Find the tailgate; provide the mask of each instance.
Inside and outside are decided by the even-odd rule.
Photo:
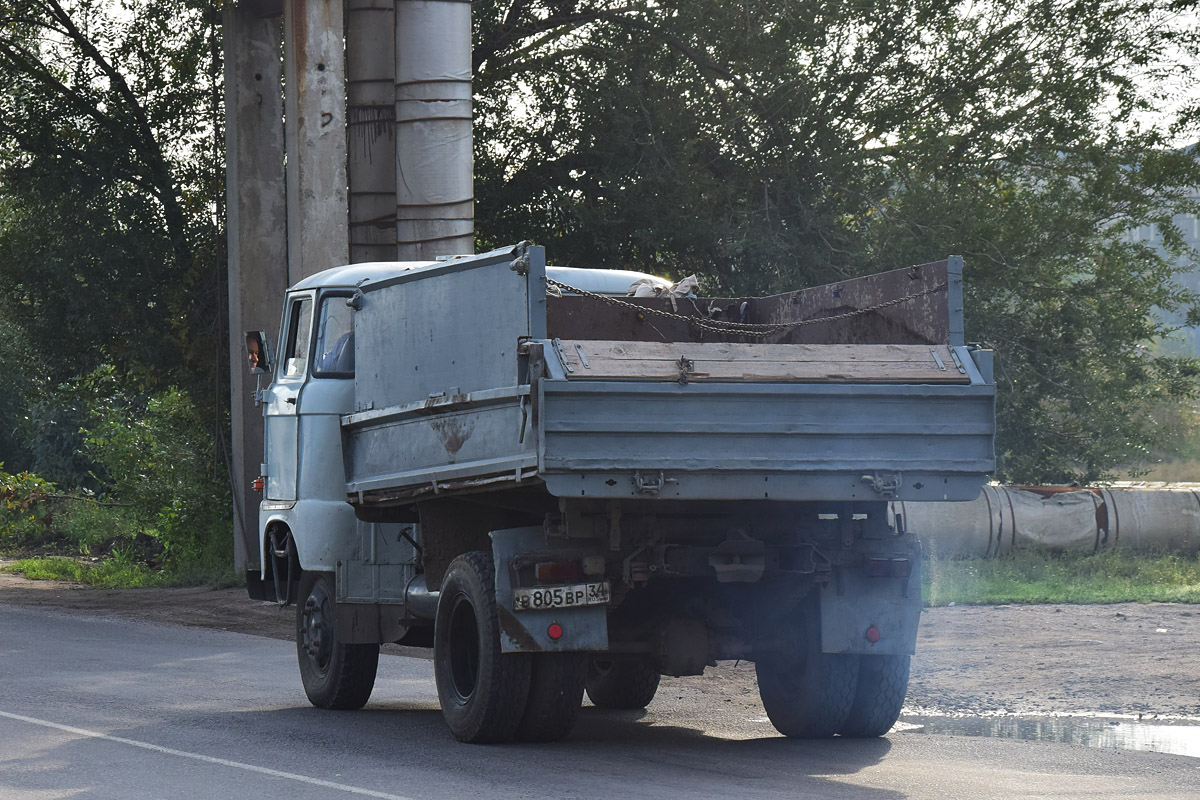
[[[939,345],[804,345],[651,343],[584,340],[553,340],[544,343],[546,377],[537,382],[538,472],[552,494],[560,496],[752,500],[973,500],[994,465],[994,384],[979,372],[968,348]]]

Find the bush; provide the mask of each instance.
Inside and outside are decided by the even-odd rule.
[[[20,545],[39,540],[49,531],[53,516],[51,505],[55,489],[54,485],[28,472],[22,472],[14,475],[4,471],[0,462],[0,542],[9,545]]]
[[[35,427],[30,424],[29,400],[33,395],[39,382],[36,378],[36,361],[29,357],[30,349],[28,340],[19,327],[11,323],[0,308],[0,452],[10,467],[20,471],[31,467],[31,454],[29,444],[30,432]]]
[[[72,550],[81,554],[101,555],[137,538],[139,529],[126,508],[101,504],[85,497],[64,503],[63,512],[55,518],[55,526],[59,539]]]
[[[165,565],[170,571],[193,570],[199,563],[220,571],[231,556],[231,503],[223,464],[217,463],[213,433],[200,419],[190,398],[176,387],[148,395],[128,393],[118,387],[112,368],[101,368],[87,378],[95,393],[89,406],[90,423],[84,434],[85,453],[104,470],[101,483],[107,494],[126,507],[142,533],[153,538],[161,548]]]
[[[41,441],[51,452],[42,460],[57,475],[69,476],[72,493],[57,493],[54,484],[27,472],[13,475],[0,471],[0,544],[11,552],[53,556],[20,563],[28,576],[58,577],[109,586],[131,586],[168,581],[229,583],[232,573],[231,504],[224,464],[218,460],[214,432],[202,419],[188,394],[176,388],[158,388],[154,374],[120,374],[112,367],[105,367],[59,386],[39,401],[55,409],[56,429]]]

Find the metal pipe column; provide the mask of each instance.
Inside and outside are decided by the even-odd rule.
[[[349,192],[349,254],[351,262],[389,261],[395,258],[396,227],[395,208],[395,17],[394,0],[346,0],[347,137]]]
[[[397,257],[401,260],[427,260],[440,255],[473,253],[473,164],[471,118],[471,3],[452,0],[396,0],[396,193]]]

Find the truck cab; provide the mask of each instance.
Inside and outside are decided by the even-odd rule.
[[[346,498],[340,418],[355,411],[355,360],[354,323],[355,297],[364,287],[445,264],[446,260],[426,262],[370,262],[331,268],[298,282],[288,290],[284,303],[275,373],[269,386],[259,393],[264,415],[264,460],[261,471],[263,490],[259,521],[260,570],[247,576],[252,597],[291,602],[301,570],[332,572],[357,556],[362,537],[377,537],[392,544],[419,537],[419,526],[360,521]],[[623,296],[635,282],[666,290],[672,282],[643,272],[547,266],[547,275],[602,296]],[[400,557],[412,561],[417,555],[410,544]]]

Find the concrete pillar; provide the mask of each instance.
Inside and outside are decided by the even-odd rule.
[[[346,0],[347,131],[349,196],[349,257],[351,262],[388,261],[395,259],[396,226],[395,213],[395,24],[394,0]]]
[[[396,49],[397,257],[401,260],[429,260],[439,255],[473,253],[473,163],[471,121],[471,3],[448,0],[403,0],[396,5]]]
[[[343,9],[341,0],[286,0],[284,6],[284,37],[287,205],[288,273],[290,284],[328,268],[348,263],[348,207],[346,162]]]
[[[253,404],[256,377],[250,375],[244,349],[243,330],[266,330],[272,343],[277,342],[281,299],[287,284],[287,264],[283,140],[281,63],[282,31],[280,18],[266,19],[258,17],[252,4],[226,5],[223,10],[226,119],[226,171],[231,385],[232,461],[234,495],[235,560],[238,570],[258,568],[257,528],[259,495],[251,490],[251,481],[258,476],[263,456],[263,423],[261,409]]]

